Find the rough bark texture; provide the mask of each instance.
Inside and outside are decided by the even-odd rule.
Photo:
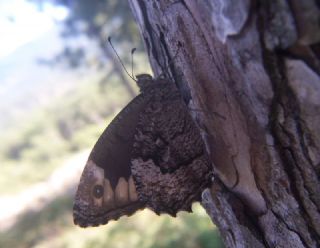
[[[315,0],[281,0],[277,1],[223,0],[129,0],[147,49],[155,76],[163,73],[172,79],[178,86],[190,108],[201,130],[212,161],[215,177],[211,190],[206,190],[203,194],[202,204],[220,231],[226,247],[320,247],[320,185],[319,181],[320,167],[320,69],[319,56],[320,52],[319,5]]]

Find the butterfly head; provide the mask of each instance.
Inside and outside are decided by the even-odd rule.
[[[141,91],[145,91],[143,90],[145,89],[151,85],[152,85],[153,78],[152,77],[150,74],[140,74],[136,76],[136,80],[137,84]]]
[[[82,174],[75,198],[73,212],[74,223],[82,227],[92,226],[96,226],[107,223],[111,220],[115,220],[124,215],[131,215],[138,209],[142,208],[144,204],[139,202],[134,182],[132,178],[126,179],[122,177],[119,178],[116,185],[112,185],[109,179],[105,177],[104,169],[96,165],[89,157],[89,159]]]

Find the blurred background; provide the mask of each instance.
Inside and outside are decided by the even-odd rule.
[[[134,74],[150,73],[148,61],[127,1],[109,0],[0,0],[0,7],[0,156],[0,247],[6,248],[31,247],[151,247],[222,247],[218,232],[199,204],[194,204],[193,209],[194,213],[180,213],[176,219],[165,215],[157,216],[148,210],[141,211],[130,217],[123,217],[117,222],[113,221],[103,227],[82,229],[73,225],[72,218],[72,200],[84,165],[90,150],[101,133],[112,119],[138,92],[135,84],[124,72],[107,42],[107,36],[112,35],[113,43],[126,66],[131,72],[130,52],[133,47],[137,48],[134,60]]]

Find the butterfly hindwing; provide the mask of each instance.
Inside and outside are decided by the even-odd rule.
[[[207,187],[211,180],[211,165],[198,129],[193,121],[183,100],[174,84],[164,79],[157,79],[154,83],[154,87],[147,92],[146,106],[141,113],[137,125],[132,154],[132,173],[135,180],[140,199],[146,202],[148,207],[158,213],[166,213],[174,215],[181,210],[190,211],[192,202],[199,200],[202,191]]]

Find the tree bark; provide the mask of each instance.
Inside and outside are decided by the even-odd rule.
[[[202,204],[219,229],[226,247],[320,247],[320,148],[320,68],[319,57],[320,53],[319,4],[314,0],[301,1],[297,0],[261,1],[237,0],[160,0],[156,1],[144,0],[129,0],[132,9],[144,40],[155,76],[165,74],[176,83],[200,128],[210,156],[215,174],[212,188],[202,193]]]

